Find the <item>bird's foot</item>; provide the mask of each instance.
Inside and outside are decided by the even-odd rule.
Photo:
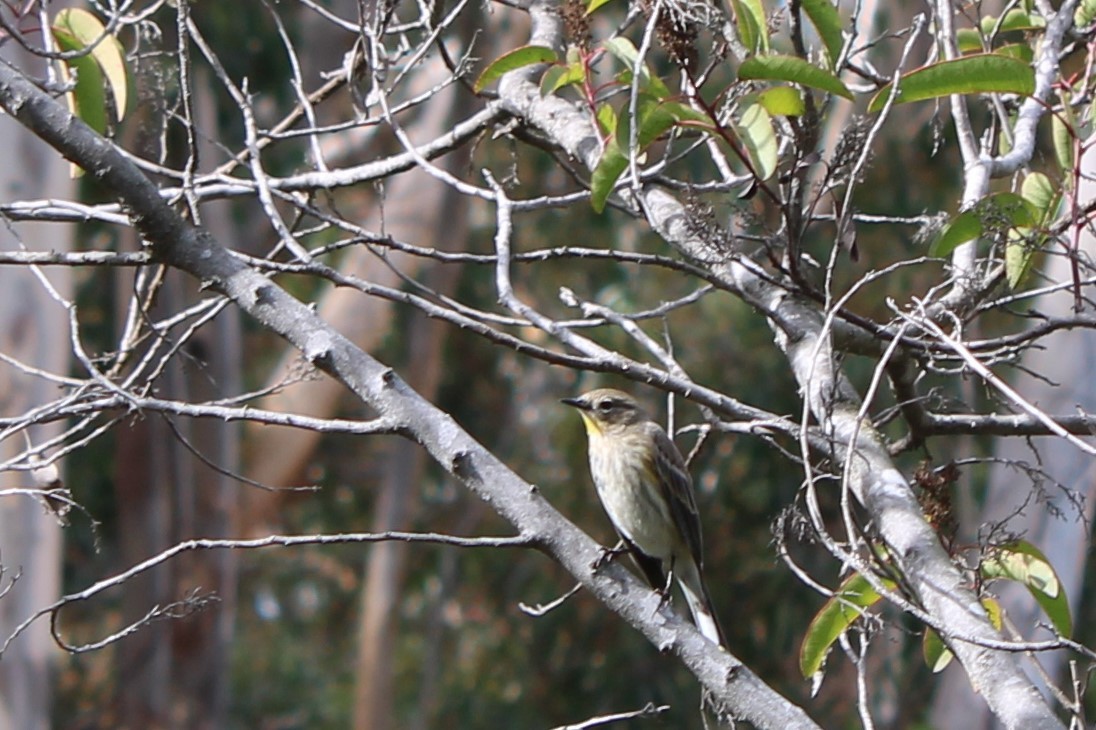
[[[659,595],[660,599],[658,610],[660,611],[665,607],[672,604],[673,572],[671,568],[667,573],[665,584],[661,587],[654,587],[655,592]]]
[[[591,564],[591,568],[595,571],[613,560],[618,556],[628,552],[628,550],[624,542],[620,541],[612,548],[601,547],[599,557]]]

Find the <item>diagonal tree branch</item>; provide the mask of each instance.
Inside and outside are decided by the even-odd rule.
[[[860,418],[860,398],[835,362],[825,317],[816,304],[796,297],[738,260],[728,258],[697,233],[683,204],[664,190],[649,185],[641,189],[636,203],[653,229],[689,259],[707,268],[745,301],[766,315],[790,364],[812,415],[838,444],[846,445],[850,488],[869,513],[875,527],[897,561],[914,598],[951,638],[951,647],[964,666],[973,685],[1001,721],[1009,728],[1061,728],[1061,724],[1022,670],[1015,653],[989,647],[1002,641],[976,596],[927,523],[911,487],[892,462],[881,436]],[[510,112],[543,131],[593,170],[601,149],[590,120],[578,107],[557,96],[542,96],[530,70],[522,69],[509,74],[500,81],[500,99]],[[563,33],[553,2],[534,2],[530,8],[533,24],[530,43],[558,48]]]
[[[553,508],[539,493],[464,431],[451,417],[419,396],[390,368],[365,353],[315,315],[312,310],[228,252],[208,232],[187,222],[166,203],[157,189],[133,163],[109,141],[98,135],[10,65],[0,60],[0,105],[14,118],[119,196],[151,251],[153,260],[185,271],[209,288],[228,296],[255,319],[293,344],[311,364],[336,378],[409,437],[420,443],[440,464],[517,528],[517,532],[559,563],[600,600],[644,634],[656,646],[679,657],[698,678],[706,690],[735,717],[761,728],[817,728],[804,711],[772,690],[735,657],[712,644],[622,566],[612,563],[601,565],[602,548]]]

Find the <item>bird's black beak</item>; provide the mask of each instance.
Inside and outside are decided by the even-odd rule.
[[[560,402],[573,407],[583,410],[589,410],[589,404],[582,398],[574,397],[576,398],[563,398]]]

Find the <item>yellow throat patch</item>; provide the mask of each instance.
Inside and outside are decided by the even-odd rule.
[[[600,426],[594,418],[584,411],[579,411],[585,426],[587,434],[591,438],[601,437],[602,433],[602,430]]]

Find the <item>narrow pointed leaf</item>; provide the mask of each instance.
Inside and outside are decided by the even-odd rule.
[[[839,13],[829,0],[801,0],[801,6],[815,28],[823,42],[831,71],[839,59],[844,43],[842,32],[842,23]]]
[[[983,33],[987,35],[993,32],[996,27],[998,33],[1014,31],[1021,31],[1040,30],[1046,27],[1046,21],[1039,15],[1033,15],[1020,8],[1012,8],[1004,17],[998,26],[998,17],[988,16],[982,19],[980,25]]]
[[[802,675],[806,678],[811,678],[821,670],[829,650],[842,634],[861,616],[865,609],[870,608],[882,598],[862,575],[854,574],[844,581],[834,596],[827,601],[811,621],[800,648],[799,664]]]
[[[970,28],[964,28],[956,31],[956,38],[958,50],[963,54],[982,53],[986,50],[983,42],[981,33],[976,29]]]
[[[968,210],[957,215],[945,228],[929,248],[929,257],[944,257],[950,255],[959,245],[978,238],[982,233],[982,225],[980,217],[974,210]]]
[[[993,555],[982,562],[981,571],[984,577],[988,579],[1000,578],[1019,582],[1030,588],[1037,590],[1048,597],[1055,598],[1059,595],[1060,587],[1056,574],[1041,552],[1025,540],[996,548]]]
[[[922,643],[922,652],[926,664],[934,674],[943,671],[950,663],[953,658],[953,654],[945,645],[938,634],[931,627],[926,627]]]
[[[1062,193],[1044,173],[1034,172],[1026,176],[1021,186],[1021,196],[1031,209],[1037,227],[1020,227],[1010,232],[1005,254],[1006,276],[1010,289],[1017,289],[1025,278],[1033,263],[1035,254],[1042,250],[1050,237],[1042,230],[1056,216],[1062,201]]]
[[[504,54],[490,64],[481,74],[474,85],[474,90],[478,93],[505,74],[523,67],[543,63],[555,62],[559,57],[554,50],[545,46],[527,45],[515,49]]]
[[[631,74],[635,70],[639,56],[638,51],[629,39],[622,36],[607,40],[602,44],[603,48],[620,61],[628,74],[621,79],[626,84],[631,84]],[[653,94],[662,100],[671,96],[669,89],[658,77],[651,74],[645,64],[640,64],[640,90]]]
[[[930,247],[928,255],[938,257],[947,256],[958,246],[983,235],[987,230],[1030,227],[1036,225],[1038,212],[1030,203],[1015,193],[1004,192],[988,196],[980,201],[972,208],[959,214],[943,231]]]
[[[100,134],[106,134],[108,123],[106,92],[100,66],[88,55],[69,59],[64,62],[63,72],[66,81],[71,81],[74,74],[75,82],[71,91],[65,94],[66,103],[72,113]],[[65,51],[82,50],[83,46],[74,38],[66,32],[53,28],[53,35],[59,46]]]
[[[995,629],[1000,630],[1003,626],[1003,610],[998,601],[991,596],[981,596],[980,601],[985,609],[991,623]]]
[[[994,53],[998,55],[1009,57],[1020,61],[1026,64],[1031,64],[1034,59],[1034,52],[1031,46],[1025,43],[1018,43],[1005,45],[995,49]]]
[[[796,57],[781,55],[754,56],[742,63],[739,69],[739,78],[745,80],[774,80],[794,83],[828,92],[852,100],[853,94],[838,77],[829,71]]]
[[[970,56],[931,65],[912,71],[901,78],[896,103],[904,103],[947,96],[953,94],[1008,93],[1031,95],[1034,91],[1034,71],[1029,65],[1017,59],[991,53]],[[885,106],[891,94],[891,85],[886,85],[875,95],[868,107],[868,112],[877,112]]]
[[[739,39],[749,52],[756,53],[760,33],[756,22],[740,0],[728,0],[734,17]]]
[[[630,121],[626,112],[621,112],[613,139],[608,143],[591,177],[591,205],[596,212],[602,212],[609,196],[620,176],[628,166],[629,156],[627,150],[631,136]],[[640,121],[636,136],[637,154],[641,153],[653,142],[672,128],[679,120],[675,112],[683,114],[687,108],[679,104],[663,103],[653,96],[645,94],[638,99],[637,112]]]
[[[586,15],[589,15],[593,13],[598,9],[612,1],[610,0],[590,0],[587,6]]]
[[[681,103],[669,101],[670,102],[662,102],[661,107],[674,118],[677,122],[692,122],[700,124],[712,125],[712,119],[705,113]]]
[[[551,65],[542,77],[540,87],[542,97],[553,93],[566,86],[574,84],[581,84],[585,76],[585,66],[581,62],[564,65]]]
[[[995,554],[983,561],[980,572],[988,579],[999,578],[1021,582],[1029,591],[1046,614],[1057,631],[1068,638],[1072,632],[1072,620],[1067,597],[1055,571],[1041,551],[1029,542],[1021,540],[1007,545],[998,547]]]
[[[1068,177],[1072,172],[1074,161],[1074,142],[1068,122],[1058,114],[1051,114],[1052,138],[1056,161],[1062,174]],[[1070,109],[1067,102],[1065,109]]]
[[[608,198],[620,176],[628,166],[628,158],[613,140],[607,145],[591,176],[591,206],[595,212],[600,213],[604,211]]]
[[[1050,237],[1040,229],[1057,214],[1063,196],[1046,175],[1040,172],[1031,172],[1020,186],[1020,195],[1030,210],[1034,225],[1030,226],[1019,226],[1008,232],[1008,239],[1005,244],[1005,277],[1009,288],[1016,289],[1022,283],[1035,260],[1035,254],[1043,249]]]
[[[1010,290],[1015,290],[1019,288],[1031,267],[1035,254],[1039,247],[1032,242],[1030,228],[1022,228],[1010,231],[1005,252],[1005,267],[1007,283]]]
[[[617,127],[618,121],[616,113],[612,106],[607,103],[602,103],[597,110],[597,119],[603,133],[607,136],[613,134]]]
[[[54,19],[52,31],[60,46],[67,51],[90,49],[89,56],[98,67],[101,75],[99,81],[100,86],[105,83],[111,94],[115,122],[124,119],[128,104],[128,74],[122,46],[113,35],[104,35],[106,28],[93,13],[77,8],[66,8],[58,12]]]
[[[741,4],[745,7],[757,24],[759,37],[757,51],[763,53],[767,53],[770,49],[770,41],[768,27],[768,21],[766,16],[764,7],[761,0],[740,0]]]
[[[644,150],[654,141],[671,129],[677,120],[665,104],[649,103],[640,106],[637,111],[640,121],[637,137],[637,142],[640,150]],[[628,143],[622,138],[618,141],[623,144]]]

